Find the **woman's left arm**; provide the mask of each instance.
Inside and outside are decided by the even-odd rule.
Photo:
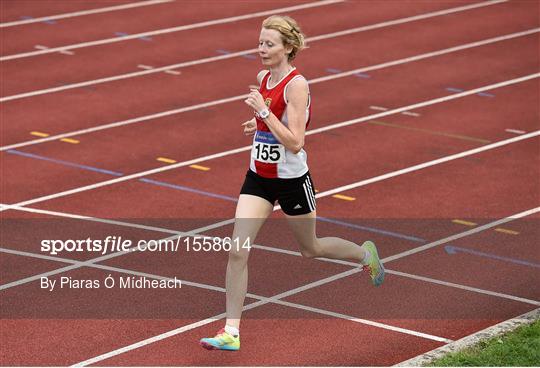
[[[271,111],[269,117],[263,120],[269,128],[273,135],[289,150],[296,154],[303,148],[306,124],[306,109],[308,101],[308,85],[306,80],[302,78],[297,78],[288,85],[287,92],[288,101],[287,108],[288,127],[281,123],[277,117]],[[257,112],[266,108],[262,97],[258,91],[253,89],[245,102]]]

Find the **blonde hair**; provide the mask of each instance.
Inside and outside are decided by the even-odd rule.
[[[288,60],[290,61],[294,59],[300,50],[307,48],[305,41],[305,36],[302,32],[297,22],[292,18],[288,16],[277,15],[273,15],[264,20],[262,24],[262,28],[277,30],[281,35],[282,42],[286,46],[291,46],[292,50],[288,56]]]

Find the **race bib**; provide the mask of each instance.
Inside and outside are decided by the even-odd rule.
[[[257,131],[254,140],[251,153],[252,158],[257,161],[274,164],[286,162],[285,147],[281,144],[277,140],[270,132],[265,132]]]

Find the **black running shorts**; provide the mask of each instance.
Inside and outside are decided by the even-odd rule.
[[[276,178],[266,178],[259,175],[248,169],[240,194],[244,194],[253,195],[265,199],[274,205],[277,200],[283,210],[286,214],[291,216],[307,214],[315,210],[316,206],[315,199],[315,190],[309,172],[300,177],[288,179]]]

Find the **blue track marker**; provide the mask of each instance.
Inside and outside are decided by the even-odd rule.
[[[196,189],[178,185],[155,180],[144,178],[140,178],[139,181],[147,183],[165,187],[194,193],[204,195],[210,197],[217,198],[229,201],[237,202],[237,198],[227,196],[204,191]]]
[[[490,93],[483,92],[479,92],[478,94],[477,92],[477,95],[485,97],[495,97],[495,95]]]
[[[62,160],[50,158],[43,156],[38,155],[24,152],[15,150],[8,150],[5,152],[12,154],[41,160],[55,163],[60,164],[66,166],[92,171],[115,176],[122,176],[122,173],[112,171],[98,168],[86,165],[78,164]]]
[[[462,89],[451,87],[447,87],[446,90],[452,92],[456,92],[456,93],[465,91]]]
[[[379,234],[391,237],[398,238],[419,243],[425,243],[427,240],[416,237],[377,228],[359,225],[338,220],[318,216],[316,220],[355,229]],[[34,154],[11,149],[6,151],[8,153],[30,158],[56,163],[62,165],[76,168],[105,174],[119,177],[125,175],[121,173],[104,169],[97,168],[92,166],[84,165]],[[209,192],[197,189],[156,180],[145,178],[140,178],[138,181],[145,183],[193,193],[224,200],[231,202],[237,202],[239,198]]]
[[[533,267],[540,268],[540,264],[532,262],[500,256],[493,254],[483,252],[470,249],[458,247],[448,245],[444,247],[444,248],[447,253],[452,255],[460,252],[472,254],[478,256],[489,258],[512,263]]]
[[[216,51],[217,53],[225,55],[226,54],[230,54],[231,52],[227,50],[223,49],[217,49]]]
[[[332,68],[326,68],[326,71],[330,73],[335,74],[340,73],[341,71],[340,69]]]
[[[42,20],[41,23],[44,23],[52,25],[56,24],[57,22],[53,20]],[[34,19],[34,17],[30,16],[29,16],[23,15],[25,16],[20,16],[20,19],[25,20]]]
[[[376,228],[359,225],[337,220],[324,217],[317,216],[317,220],[321,221],[335,224],[356,229],[361,230],[367,231],[384,235],[397,238],[403,239],[419,243],[424,243],[428,242],[424,239],[416,237],[398,233],[384,230]]]
[[[245,54],[247,55],[242,55],[242,57],[247,59],[254,60],[257,58],[255,55],[251,54]]]
[[[362,73],[358,72],[360,73],[355,73],[354,76],[360,78],[368,79],[372,77],[371,76],[365,73]]]

